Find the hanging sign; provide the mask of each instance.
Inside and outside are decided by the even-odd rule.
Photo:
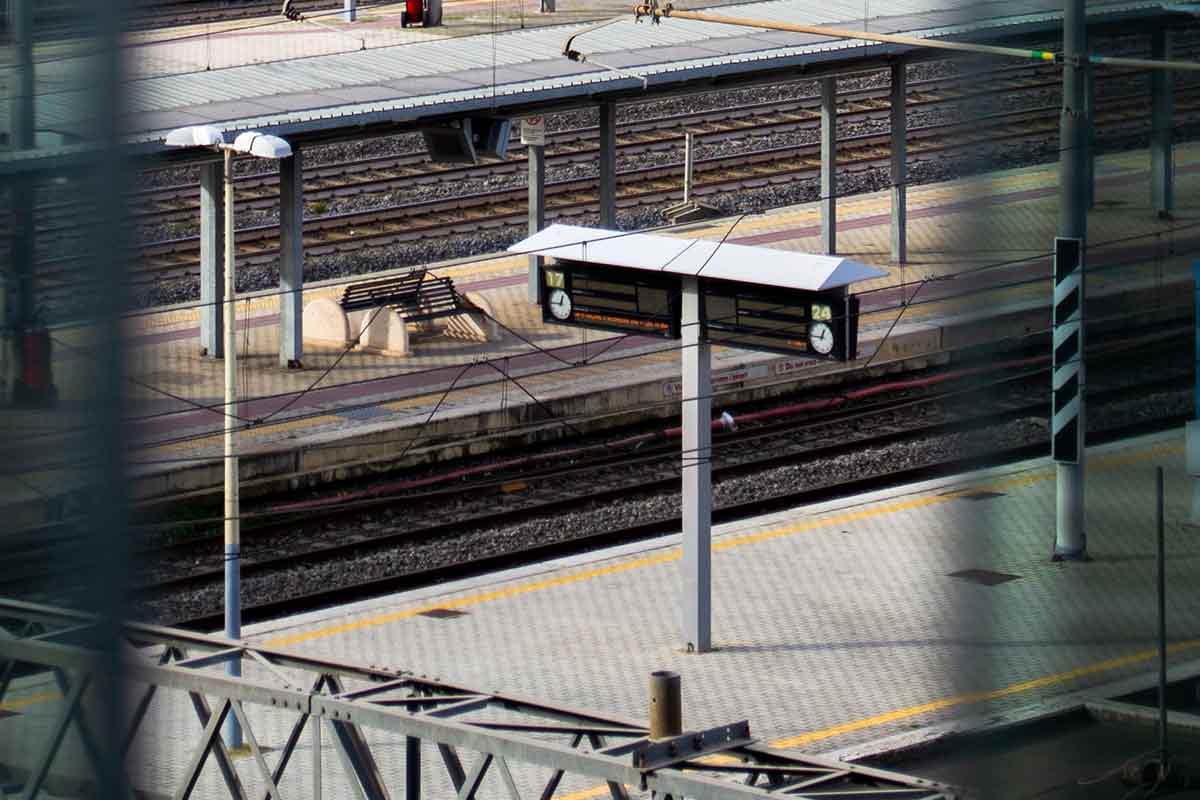
[[[559,324],[570,324],[628,333],[676,339],[680,338],[680,288],[677,276],[564,260],[556,260],[541,270],[543,321]]]
[[[701,278],[702,316],[706,337],[710,342],[738,348],[792,354],[843,361],[853,359],[857,348],[858,298],[846,295],[842,290],[818,292],[786,289],[739,282],[706,280]]]
[[[521,124],[521,141],[523,145],[527,145],[544,146],[546,141],[545,132],[545,116],[535,116],[522,119]]]

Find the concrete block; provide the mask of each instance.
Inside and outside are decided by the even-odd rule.
[[[304,340],[322,344],[331,344],[344,347],[351,339],[350,324],[347,313],[342,309],[338,301],[332,298],[325,297],[314,300],[306,305],[303,312],[303,324]]]
[[[479,311],[470,311],[451,317],[446,318],[442,332],[448,337],[480,342],[496,341],[500,339],[500,328],[494,320],[495,316],[489,302],[476,292],[469,292],[465,296],[468,302]]]
[[[407,356],[411,351],[407,324],[403,315],[392,309],[371,309],[361,315],[359,323],[359,349],[385,353],[391,355]]]

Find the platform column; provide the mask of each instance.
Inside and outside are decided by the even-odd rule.
[[[545,227],[545,166],[544,145],[526,144],[529,171],[528,176],[528,228],[530,237]],[[539,271],[544,259],[538,255],[528,255],[528,302],[535,304],[540,303],[540,294],[541,284]]]
[[[1172,128],[1173,106],[1173,73],[1168,70],[1158,69],[1151,72],[1152,113],[1150,145],[1151,153],[1151,181],[1152,205],[1158,217],[1165,219],[1172,217],[1174,205],[1173,178],[1173,139]],[[1171,57],[1171,33],[1165,28],[1156,28],[1152,35],[1151,59],[1166,60]]]
[[[201,299],[200,318],[200,354],[217,359],[223,357],[223,309],[222,296],[224,280],[224,191],[222,171],[222,163],[207,163],[200,167],[201,210],[200,225],[200,263],[201,267],[200,284]]]
[[[683,549],[682,565],[684,646],[687,651],[701,653],[711,650],[711,369],[710,346],[704,338],[701,324],[699,282],[695,277],[683,277],[682,282],[681,327],[682,377],[682,515]]]
[[[1087,141],[1086,182],[1086,207],[1089,211],[1095,207],[1095,127],[1089,123]],[[1092,121],[1095,117],[1095,66],[1090,63],[1085,66],[1084,72],[1085,90],[1085,112],[1088,119]]]
[[[343,17],[346,22],[356,22],[357,0],[343,0]]]
[[[1084,308],[1087,229],[1086,184],[1087,140],[1090,123],[1086,113],[1083,54],[1087,53],[1087,33],[1084,0],[1067,0],[1064,21],[1064,53],[1062,107],[1060,122],[1060,237],[1056,239],[1053,271],[1052,400],[1052,452],[1056,465],[1056,521],[1054,559],[1082,560],[1087,558],[1085,524],[1085,399],[1086,393]]]
[[[12,214],[10,271],[5,277],[4,300],[7,372],[6,378],[13,401],[22,404],[40,405],[37,387],[26,384],[25,339],[35,327],[35,305],[34,292],[35,270],[34,206],[35,180],[29,175],[16,175],[8,181]],[[36,146],[34,99],[35,95],[33,49],[33,0],[9,0],[8,20],[13,39],[15,61],[10,101],[10,143],[13,150],[31,149]]]
[[[836,77],[826,77],[821,79],[821,119],[820,166],[821,246],[824,254],[836,254]]]
[[[892,263],[902,264],[907,261],[907,244],[906,235],[907,213],[906,201],[907,165],[906,161],[907,153],[906,141],[907,133],[906,102],[906,64],[902,59],[891,64],[890,128],[891,132],[891,211],[890,251]]]
[[[599,199],[600,203],[599,224],[601,228],[616,229],[616,101],[605,101],[600,104],[599,115]]]
[[[292,156],[280,160],[280,265],[279,362],[282,367],[297,368],[302,365],[303,347],[303,266],[304,262],[303,239],[303,174],[302,153],[298,147],[294,147]]]
[[[1185,459],[1187,471],[1192,480],[1192,495],[1191,510],[1188,524],[1195,527],[1200,527],[1200,371],[1195,374],[1194,419],[1185,425]],[[1194,261],[1192,267],[1194,290],[1194,328],[1195,334],[1194,357],[1195,367],[1200,370],[1200,261]]]

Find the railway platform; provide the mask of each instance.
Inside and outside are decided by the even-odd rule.
[[[876,742],[910,742],[925,730],[984,723],[995,727],[1042,710],[1061,709],[1078,693],[1152,672],[1155,664],[1155,467],[1165,468],[1167,627],[1172,675],[1195,674],[1200,650],[1200,581],[1195,580],[1200,548],[1187,520],[1191,487],[1184,470],[1181,430],[1089,449],[1087,474],[1089,562],[1053,563],[1054,463],[1042,459],[831,501],[713,528],[714,652],[698,655],[681,651],[677,535],[248,627],[242,632],[251,646],[298,653],[317,661],[369,664],[455,684],[644,720],[647,676],[652,670],[669,669],[681,674],[685,729],[700,729],[747,718],[753,738],[774,748],[858,757],[881,754]],[[200,729],[185,697],[170,702],[159,692],[131,768],[142,786],[175,786]],[[10,689],[0,723],[0,751],[11,726],[49,724],[62,701],[41,678]],[[271,751],[284,745],[291,724],[278,713],[249,707],[259,744]],[[323,740],[321,779],[325,797],[348,797],[330,739]],[[373,741],[382,778],[398,788],[405,774],[403,749]],[[1103,773],[1133,755],[1107,747],[1101,763],[1080,758],[1081,778]],[[427,761],[421,785],[433,796],[452,796],[440,765]],[[606,786],[564,783],[555,797],[575,800],[609,795]],[[281,791],[312,795],[311,774],[305,766],[286,777]],[[1023,770],[1022,780],[1034,790],[1042,777],[1060,780],[1068,760],[1049,771]],[[251,795],[263,788],[249,758],[235,763]],[[220,774],[210,765],[198,784],[208,797],[221,794]],[[1081,797],[1119,797],[1129,788],[1105,786]],[[269,669],[247,661],[248,679],[270,680]],[[313,753],[306,733],[294,759],[306,765]]]
[[[509,437],[550,438],[565,432],[564,420],[577,429],[629,421],[637,414],[670,415],[678,393],[679,359],[675,342],[543,325],[538,308],[526,302],[526,258],[503,256],[429,266],[433,274],[454,278],[456,288],[483,299],[500,325],[491,343],[470,342],[434,332],[413,333],[411,354],[403,357],[308,343],[300,371],[277,367],[277,296],[267,291],[239,300],[239,422],[244,494],[368,473],[398,458],[432,460],[461,453],[438,443],[470,434],[472,453],[511,443]],[[888,196],[884,193],[853,196],[839,203],[840,249],[851,258],[887,269],[889,276],[858,288],[863,300],[858,361],[845,366],[714,346],[713,366],[717,408],[767,396],[784,388],[838,381],[862,369],[895,370],[926,364],[968,345],[1017,339],[1048,330],[1049,248],[1056,230],[1057,165],[1046,165],[909,188],[909,263],[888,265]],[[223,365],[198,353],[195,306],[132,315],[128,320],[133,491],[140,500],[219,489],[222,479]],[[1123,319],[1130,325],[1160,325],[1172,315],[1190,315],[1190,263],[1183,256],[1198,235],[1190,201],[1200,188],[1200,146],[1177,147],[1178,216],[1160,221],[1147,206],[1147,153],[1139,151],[1098,158],[1088,289],[1094,319]],[[811,252],[818,250],[819,209],[811,203],[746,217],[695,224],[677,234]],[[3,503],[8,512],[35,520],[47,513],[45,493],[61,485],[61,472],[35,469],[56,460],[52,447],[26,454],[28,487],[8,482]],[[54,331],[57,377],[86,376],[90,333],[82,328]],[[340,297],[346,280],[308,286],[304,302]],[[62,382],[63,409],[71,410],[72,385]],[[7,446],[20,448],[25,437],[18,436]]]

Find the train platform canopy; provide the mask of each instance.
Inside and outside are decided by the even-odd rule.
[[[509,252],[544,256],[578,262],[695,276],[703,272],[703,277],[808,291],[822,291],[846,286],[852,283],[887,276],[887,272],[840,256],[814,255],[798,252],[696,239],[686,239],[650,234],[628,234],[610,230],[555,224],[510,247]]]
[[[663,94],[758,80],[794,78],[804,70],[864,68],[905,51],[904,47],[682,20],[636,23],[631,10],[628,17],[596,30],[579,24],[462,37],[135,80],[127,84],[126,136],[146,154],[163,153],[162,139],[171,128],[200,124],[217,125],[229,133],[249,129],[266,130],[301,144],[389,132],[440,117],[480,112],[513,116],[581,106],[605,97]],[[892,0],[885,15],[869,19],[870,30],[958,40],[991,40],[1057,32],[1061,18],[1061,0],[1022,0],[950,9],[944,0]],[[844,1],[770,0],[721,8],[722,14],[815,25],[862,25],[862,4]],[[1161,0],[1090,2],[1086,9],[1093,24],[1127,24],[1163,18],[1171,5]],[[61,130],[80,126],[69,119],[75,104],[61,94],[39,108],[39,128]],[[579,33],[572,46],[589,57],[582,64],[562,56],[565,39]]]

